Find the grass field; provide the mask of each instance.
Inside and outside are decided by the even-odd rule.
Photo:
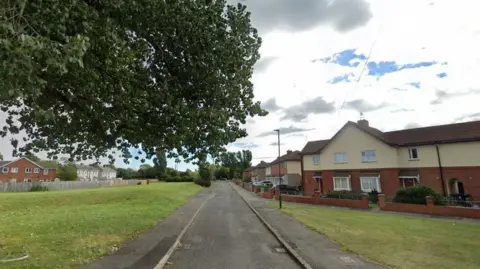
[[[30,258],[25,261],[0,264],[0,268],[16,269],[45,268],[68,268],[75,265],[88,263],[98,257],[116,251],[123,241],[134,237],[174,211],[177,207],[185,203],[189,197],[199,191],[201,187],[193,183],[160,183],[147,185],[45,192],[19,193],[0,193],[0,259],[17,256],[24,252],[23,247],[27,248],[30,253]]]
[[[357,253],[366,258],[376,262],[398,268],[410,269],[415,268],[429,268],[433,269],[448,268],[476,269],[480,268],[480,224],[471,223],[449,220],[433,219],[418,217],[408,217],[399,215],[383,214],[313,206],[287,204],[282,211],[297,219],[310,228],[324,235],[342,246],[343,250]]]

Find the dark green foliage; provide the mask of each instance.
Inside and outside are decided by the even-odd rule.
[[[421,204],[426,204],[425,196],[431,196],[435,204],[439,205],[443,205],[447,204],[446,198],[429,187],[425,186],[413,186],[415,187],[402,188],[397,191],[393,201],[398,203]]]
[[[236,152],[226,152],[220,155],[220,160],[223,167],[228,168],[228,177],[229,179],[242,177],[244,170],[252,166],[251,162],[252,158],[252,154],[250,150],[244,150]]]
[[[117,149],[126,161],[131,157],[130,147],[140,148],[151,159],[158,151],[167,152],[170,158],[180,156],[187,160],[219,152],[229,143],[248,135],[242,126],[248,117],[266,114],[258,102],[254,102],[253,85],[251,81],[254,66],[259,58],[260,39],[256,30],[251,26],[250,15],[243,4],[227,5],[225,0],[211,1],[107,0],[103,1],[79,0],[0,1],[0,107],[8,116],[0,135],[17,137],[20,132],[27,133],[25,145],[13,138],[14,153],[46,151],[51,157],[66,153],[77,160],[107,156],[113,161],[116,153],[108,154],[109,149]]]
[[[48,187],[39,185],[34,185],[36,186],[32,186],[29,191],[32,192],[42,192],[49,191]]]
[[[373,190],[369,193],[368,194],[368,198],[370,203],[374,203],[374,204],[378,203],[378,192],[377,190]]]
[[[211,181],[209,180],[197,179],[196,181],[195,179],[195,184],[205,187],[210,187],[211,185]]]
[[[68,164],[60,165],[58,166],[56,170],[57,170],[57,176],[60,180],[65,181],[75,181],[77,178],[77,170],[74,166],[73,163],[66,163]]]
[[[139,181],[135,184],[138,185],[142,185],[142,182]]]
[[[355,200],[359,200],[361,199],[362,193],[361,192],[347,191],[331,191],[326,194],[327,198],[344,199]]]

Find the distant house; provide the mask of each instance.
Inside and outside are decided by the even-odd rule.
[[[75,168],[77,169],[77,174],[78,180],[83,181],[89,181],[106,180],[115,179],[116,177],[116,170],[113,169],[109,167],[102,167],[86,165],[81,165],[75,164]]]
[[[109,167],[101,167],[100,170],[101,170],[99,179],[101,180],[105,180],[116,179],[117,175],[117,174],[116,170]]]
[[[271,181],[274,185],[279,184],[284,184],[292,186],[300,186],[301,184],[302,169],[301,168],[301,155],[300,151],[295,151],[287,150],[287,154],[281,156],[269,164],[266,168],[266,180]]]
[[[253,182],[257,182],[265,180],[266,170],[266,168],[270,165],[262,160],[258,165],[254,166],[252,171],[251,174],[251,178]]]
[[[77,170],[77,176],[78,180],[83,181],[94,181],[98,180],[100,172],[100,169],[97,167],[86,165],[81,165],[75,164],[74,166]]]
[[[40,162],[34,162],[25,157],[16,160],[10,161],[0,161],[0,183],[9,183],[36,182],[40,182],[55,181],[56,177],[56,164],[54,163],[38,161]]]

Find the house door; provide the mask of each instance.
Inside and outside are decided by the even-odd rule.
[[[463,182],[459,181],[457,181],[458,193],[459,194],[463,195],[465,194]]]
[[[415,186],[415,180],[411,178],[406,178],[408,179],[404,179],[405,183],[405,187],[411,187]]]

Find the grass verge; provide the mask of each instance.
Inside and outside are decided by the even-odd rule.
[[[7,263],[1,264],[1,268],[15,269],[52,268],[68,268],[76,265],[88,263],[99,257],[113,252],[119,248],[123,241],[136,237],[148,228],[153,226],[161,219],[167,216],[182,204],[186,203],[189,197],[203,188],[193,183],[165,183],[146,185],[46,192],[26,193],[0,193],[0,259],[10,258],[14,256],[20,256],[26,247],[31,257],[25,261]]]
[[[397,268],[407,269],[416,268],[435,269],[446,268],[479,268],[480,260],[480,224],[449,220],[375,213],[313,206],[286,204],[282,210],[287,214],[298,220],[308,227],[324,235],[342,246],[343,250],[357,253],[366,258],[376,262]]]

